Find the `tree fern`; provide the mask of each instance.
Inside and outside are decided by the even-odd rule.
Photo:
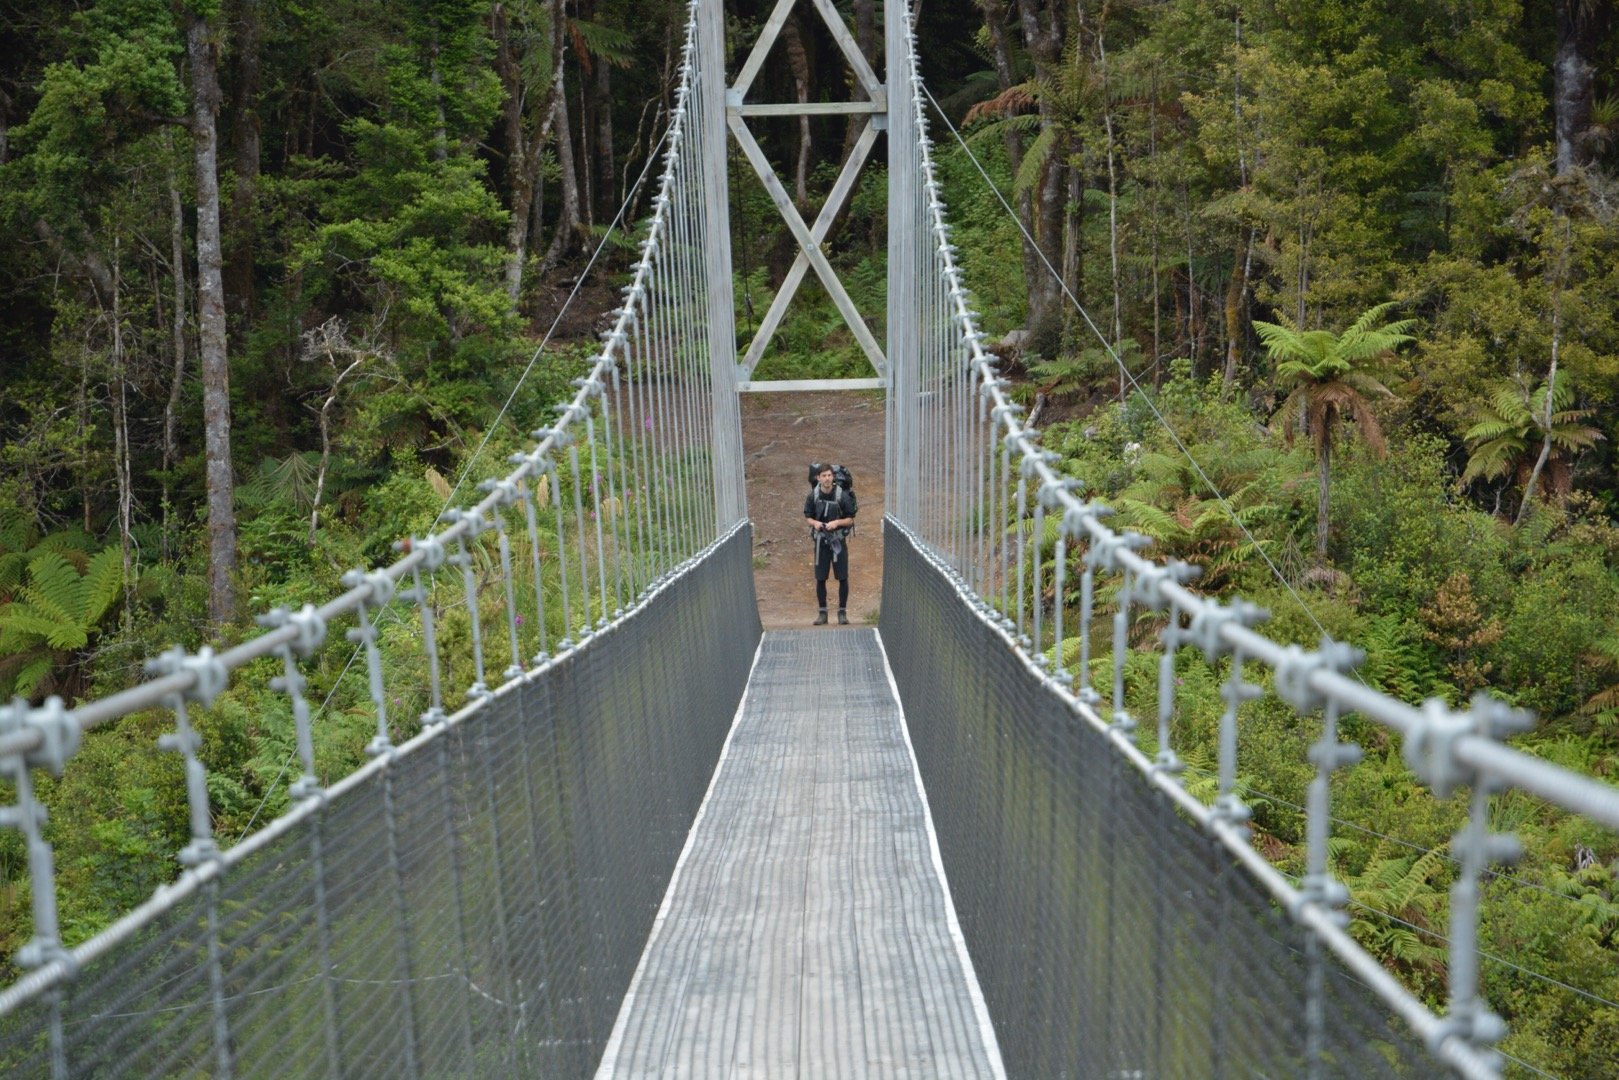
[[[1460,480],[1465,484],[1480,480],[1499,480],[1516,474],[1526,480],[1531,465],[1545,439],[1550,439],[1552,452],[1548,460],[1548,494],[1566,492],[1570,474],[1567,463],[1579,450],[1587,448],[1604,437],[1600,430],[1584,423],[1594,410],[1570,408],[1576,398],[1572,380],[1566,376],[1556,382],[1548,404],[1548,387],[1543,383],[1526,395],[1521,387],[1506,385],[1497,387],[1475,413],[1475,421],[1464,434],[1470,457]]]
[[[1409,703],[1417,703],[1427,696],[1434,682],[1435,674],[1432,662],[1425,652],[1416,631],[1396,615],[1384,613],[1371,616],[1361,643],[1368,656],[1361,670],[1373,687]]]
[[[1580,708],[1580,713],[1610,720],[1619,710],[1619,631],[1592,644],[1590,658],[1599,677],[1607,681],[1607,685],[1590,695]]]
[[[1441,922],[1449,901],[1443,883],[1448,868],[1443,847],[1422,853],[1406,852],[1391,855],[1388,841],[1379,841],[1361,873],[1345,875],[1344,882],[1351,894],[1351,933],[1389,968],[1413,982],[1433,980],[1433,986],[1444,973],[1447,956],[1443,941],[1433,931]]]
[[[317,451],[293,452],[283,459],[267,459],[261,463],[257,474],[237,488],[237,499],[248,507],[262,508],[277,504],[285,505],[299,511],[307,511],[313,503],[320,456]]]
[[[107,547],[91,555],[78,551],[83,570],[69,554],[53,546],[42,546],[30,554],[25,578],[14,587],[8,600],[0,601],[0,694],[34,696],[61,686],[60,671],[73,666],[76,652],[86,648],[123,592],[123,557],[118,547]]]

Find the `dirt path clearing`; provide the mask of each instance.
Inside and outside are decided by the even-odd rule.
[[[744,394],[741,410],[749,512],[754,524],[754,572],[762,622],[766,630],[808,626],[815,616],[812,549],[802,514],[808,464],[815,461],[843,463],[853,472],[859,504],[858,527],[850,545],[851,588],[848,615],[855,626],[877,622],[882,580],[881,518],[884,511],[884,397],[879,391]],[[836,583],[829,581],[829,599],[836,605]]]

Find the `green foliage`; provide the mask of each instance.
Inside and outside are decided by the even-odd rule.
[[[1395,614],[1375,614],[1366,620],[1364,633],[1355,639],[1356,644],[1366,651],[1366,660],[1360,669],[1367,682],[1377,689],[1414,706],[1445,687],[1434,660],[1426,648],[1417,628]]]
[[[1478,410],[1476,422],[1463,434],[1469,449],[1468,463],[1460,478],[1463,485],[1476,480],[1495,480],[1511,475],[1525,480],[1543,443],[1550,447],[1544,490],[1548,495],[1567,495],[1573,478],[1568,459],[1605,437],[1599,429],[1584,423],[1594,410],[1569,408],[1575,398],[1572,380],[1566,377],[1558,382],[1548,397],[1548,387],[1543,383],[1526,396],[1517,386],[1499,386]]]
[[[1433,1002],[1442,999],[1447,950],[1443,937],[1448,877],[1443,847],[1417,853],[1378,842],[1359,871],[1347,874],[1344,881],[1350,892],[1351,932],[1372,954],[1382,957],[1423,997]]]
[[[1587,168],[1558,172],[1551,150],[1553,21],[1518,5],[1248,5],[1240,21],[1204,0],[1070,14],[1054,62],[1039,65],[1011,22],[1005,72],[987,68],[995,36],[945,40],[971,13],[929,8],[927,74],[952,118],[974,105],[967,138],[993,183],[1049,215],[1029,222],[1090,310],[1120,309],[1117,347],[1191,454],[1188,462],[1140,395],[1115,405],[1116,366],[1062,310],[1028,328],[1026,397],[1047,393],[1061,466],[1167,554],[1201,565],[1200,589],[1244,594],[1272,611],[1268,633],[1309,647],[1323,632],[1366,648],[1365,680],[1408,701],[1481,689],[1544,714],[1526,749],[1602,777],[1619,774],[1619,469],[1619,231],[1614,225],[1616,39],[1599,40]],[[493,475],[581,371],[597,330],[574,318],[518,386],[534,348],[501,281],[514,177],[505,106],[534,121],[555,64],[568,64],[573,147],[588,159],[611,129],[618,174],[661,128],[683,4],[604,1],[572,13],[557,57],[539,6],[464,0],[336,3],[242,9],[219,21],[226,83],[220,135],[242,591],[250,610],[329,598],[343,568],[387,562],[399,541],[429,531],[449,492]],[[172,312],[191,310],[193,182],[183,9],[154,0],[110,0],[65,11],[18,9],[1,80],[0,222],[13,258],[1,270],[0,507],[0,599],[0,693],[120,689],[140,658],[174,641],[201,644],[203,425],[192,350],[175,389]],[[187,830],[177,757],[154,748],[169,720],[153,714],[92,734],[68,778],[47,783],[69,938],[79,941],[168,879]],[[1462,811],[1419,790],[1386,731],[1345,717],[1368,760],[1335,779],[1335,866],[1356,888],[1356,933],[1430,1000],[1437,1000],[1446,844]],[[1612,839],[1505,796],[1492,824],[1524,833],[1530,861],[1487,882],[1485,937],[1504,960],[1617,1001]],[[199,715],[219,835],[233,838],[283,809],[292,717],[263,664]],[[966,281],[990,337],[1025,324],[1031,307],[1023,239],[968,157],[934,124],[935,162]],[[1619,1074],[1615,1012],[1502,964],[1486,964],[1486,989],[1514,1028],[1506,1049],[1562,1076]],[[1262,699],[1242,709],[1238,781],[1267,852],[1293,871],[1313,721]],[[740,167],[730,177],[739,334],[748,337],[795,251],[764,193]],[[865,357],[812,274],[758,373],[762,377],[866,375]],[[375,728],[364,678],[339,644],[308,663],[321,778],[352,769]],[[886,174],[868,169],[826,253],[882,341]],[[1194,791],[1212,798],[1221,669],[1181,656],[1174,731]],[[133,603],[123,604],[115,401],[128,414]],[[19,942],[23,861],[13,833],[0,830],[1,945]],[[401,619],[383,626],[390,686],[424,686],[420,643]],[[1549,404],[1552,445],[1538,488],[1556,497],[1512,527],[1498,517],[1544,445]],[[464,653],[471,631],[458,580],[436,583],[446,646]],[[551,642],[599,615],[578,604],[564,627],[553,559],[539,582]],[[831,184],[842,120],[814,124],[812,196]],[[1154,715],[1155,663],[1134,653],[1124,661],[1129,708]],[[599,237],[617,189],[583,161],[588,236]],[[496,624],[504,604],[490,551],[474,552],[475,600]],[[555,222],[560,165],[545,150],[534,259]],[[261,86],[248,83],[247,11],[262,12]],[[1387,357],[1413,320],[1384,323],[1392,297],[1423,326],[1407,358]],[[526,294],[547,326],[560,281],[527,276]],[[390,706],[395,736],[410,734],[423,703],[406,694]],[[343,352],[315,349],[309,332],[339,318]],[[787,162],[793,138],[759,125],[767,155]],[[605,254],[610,276],[624,268],[630,232]],[[1337,446],[1347,413],[1370,439]],[[529,574],[528,537],[513,530],[514,562]],[[503,634],[491,634],[489,665],[510,663]],[[1148,615],[1130,626],[1137,645],[1162,628]],[[503,101],[509,62],[527,82]],[[1110,613],[1116,582],[1103,581],[1098,612]],[[595,98],[603,70],[622,100]],[[1302,415],[1311,447],[1288,446]],[[177,202],[183,255],[170,254]],[[1054,559],[1054,517],[1038,546]],[[541,647],[531,619],[520,652]]]
[[[92,553],[79,546],[84,538],[73,534],[59,534],[40,539],[25,551],[9,547],[10,543],[27,544],[31,530],[14,519],[0,545],[0,696],[18,695],[38,699],[51,692],[66,691],[70,694],[78,687],[71,672],[94,637],[101,632],[127,588],[134,589],[136,581],[125,582],[121,550],[114,545]]]

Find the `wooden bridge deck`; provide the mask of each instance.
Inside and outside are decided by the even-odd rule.
[[[784,1078],[789,1077],[1002,1077],[999,1053],[950,904],[903,720],[875,631],[827,629],[767,632],[744,702],[606,1050],[598,1077]]]

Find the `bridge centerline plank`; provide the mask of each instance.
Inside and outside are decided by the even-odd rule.
[[[619,1017],[597,1078],[676,1077],[889,1076],[1004,1077],[993,1038],[975,1010],[967,960],[953,942],[948,895],[932,853],[932,837],[900,711],[875,632],[822,630],[767,632],[724,754]]]

